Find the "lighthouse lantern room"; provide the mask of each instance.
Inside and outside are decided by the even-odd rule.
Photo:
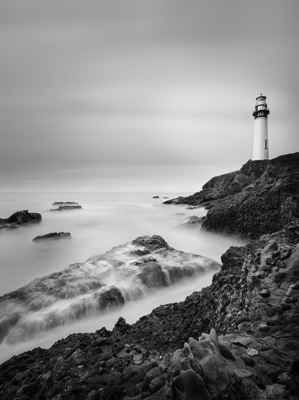
[[[253,156],[253,160],[262,160],[269,159],[269,154],[268,131],[268,116],[270,112],[267,105],[266,100],[266,96],[261,94],[256,98],[256,102],[253,113],[254,119],[254,135]]]

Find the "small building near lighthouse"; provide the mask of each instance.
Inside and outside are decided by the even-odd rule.
[[[268,108],[266,100],[266,96],[260,94],[256,99],[256,103],[253,111],[254,121],[254,132],[253,155],[253,160],[262,160],[269,159],[269,152],[268,129],[268,116],[270,112]]]

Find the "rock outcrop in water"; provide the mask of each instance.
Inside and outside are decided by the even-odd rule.
[[[242,247],[231,247],[222,257],[223,264],[220,272],[215,275],[211,286],[191,295],[183,302],[158,307],[150,314],[141,318],[132,326],[120,318],[112,331],[102,329],[90,334],[75,334],[57,342],[48,350],[36,349],[15,357],[0,366],[0,396],[2,400],[15,399],[95,399],[158,400],[162,399],[247,400],[267,399],[272,400],[299,400],[299,315],[298,311],[299,277],[299,223],[295,221],[280,232],[265,236]],[[153,242],[149,245],[155,250],[157,244]]]
[[[68,232],[54,232],[36,237],[31,241],[36,242],[51,240],[55,240],[65,238],[70,238],[71,236],[72,235]]]
[[[67,211],[79,209],[82,209],[82,206],[78,204],[70,204],[66,203],[62,205],[59,205],[57,208],[51,209],[48,211]]]
[[[48,210],[50,211],[67,211],[79,209],[82,209],[82,207],[79,203],[71,201],[61,202],[63,201],[60,201],[52,203],[52,205],[58,207],[56,208]]]
[[[163,204],[184,204],[194,206],[204,206],[209,210],[202,223],[202,227],[211,231],[222,232],[230,234],[238,234],[246,237],[257,238],[264,234],[278,231],[294,218],[299,218],[299,153],[294,153],[269,160],[249,161],[238,171],[215,177],[203,186],[203,190],[191,196],[168,200]]]
[[[5,228],[11,229],[16,228],[22,226],[26,226],[35,223],[40,222],[42,219],[41,214],[37,213],[31,213],[27,211],[29,210],[25,210],[21,211],[18,211],[13,214],[9,217],[4,219],[0,218],[0,229]]]
[[[197,255],[185,253],[172,248],[159,236],[142,236],[129,243],[114,248],[104,254],[91,257],[84,263],[73,264],[62,271],[51,274],[45,277],[36,279],[24,287],[0,297],[0,342],[15,343],[31,338],[40,331],[46,331],[71,321],[100,313],[112,307],[119,307],[128,301],[137,299],[152,291],[164,288],[182,280],[200,275],[208,271],[218,270],[221,266],[213,260]]]

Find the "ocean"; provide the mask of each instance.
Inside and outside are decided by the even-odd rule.
[[[230,247],[244,244],[235,238],[203,232],[199,229],[178,229],[177,226],[185,222],[187,218],[193,215],[202,216],[207,212],[203,209],[188,209],[184,206],[165,205],[161,203],[167,199],[190,193],[132,193],[72,192],[36,192],[3,192],[0,197],[1,210],[0,217],[6,218],[16,211],[27,209],[31,212],[40,212],[43,220],[37,224],[10,230],[0,230],[0,296],[12,291],[27,284],[34,279],[63,269],[74,263],[84,262],[91,256],[104,253],[114,247],[131,241],[139,236],[148,235],[161,235],[171,247],[185,252],[197,254],[211,258],[220,263],[220,257]],[[130,323],[151,312],[153,308],[166,303],[181,301],[194,291],[211,284],[213,273],[208,272],[196,279],[161,290],[142,299],[128,303],[123,307],[104,315],[87,318],[56,328],[49,332],[43,332],[30,340],[12,345],[4,341],[0,346],[0,363],[14,355],[37,346],[48,347],[58,340],[74,332],[92,332],[104,326],[110,330],[121,315]],[[63,232],[71,232],[71,240],[65,239],[35,243],[31,241],[34,237],[52,232]],[[83,209],[50,213],[53,201],[75,201],[81,205]],[[153,198],[156,194],[160,198]]]

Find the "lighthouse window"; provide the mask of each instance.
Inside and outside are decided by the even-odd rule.
[[[268,149],[268,140],[264,140],[264,149]]]

